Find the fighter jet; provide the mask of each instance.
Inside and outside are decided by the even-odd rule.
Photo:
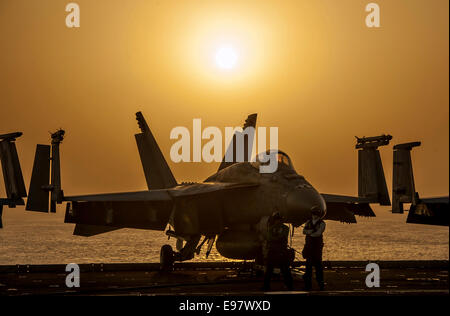
[[[22,136],[22,132],[17,132],[1,135],[0,136],[0,157],[7,198],[0,198],[0,228],[3,228],[2,218],[3,206],[7,206],[10,208],[14,208],[18,205],[25,205],[23,198],[25,198],[27,195],[23,178],[20,164],[15,143],[16,139]]]
[[[224,159],[217,172],[200,183],[178,183],[168,165],[143,115],[139,112],[135,115],[141,131],[135,136],[148,188],[146,191],[75,196],[66,196],[61,189],[60,161],[59,148],[65,133],[61,130],[52,135],[52,145],[37,145],[35,158],[26,209],[32,211],[55,212],[57,203],[66,203],[65,223],[76,224],[74,234],[87,237],[123,228],[131,228],[161,231],[177,240],[175,251],[169,244],[161,247],[161,266],[170,271],[174,262],[190,260],[199,253],[204,244],[208,245],[205,254],[209,254],[214,244],[221,255],[227,258],[259,261],[261,257],[261,245],[259,234],[264,228],[270,215],[275,211],[279,212],[287,223],[297,227],[310,219],[312,207],[319,207],[325,220],[334,220],[349,223],[356,223],[355,215],[364,216],[375,216],[369,204],[391,205],[378,147],[388,145],[393,136],[387,135],[357,139],[359,174],[359,190],[357,197],[320,193],[301,175],[296,171],[289,156],[281,150],[270,151],[278,161],[278,169],[273,173],[260,173],[261,160],[250,159],[247,154],[240,163],[234,156],[231,163]],[[244,136],[246,145],[253,142],[251,138],[236,131],[228,148],[238,145],[237,138]],[[256,113],[246,119],[243,129],[256,126]],[[51,183],[49,183],[50,161],[51,165]]]
[[[392,202],[393,206],[392,212],[401,214],[404,213],[403,203],[410,203],[410,207],[407,219],[407,223],[434,225],[449,226],[449,196],[422,198],[415,189],[415,185],[411,155],[412,148],[420,146],[422,142],[411,142],[409,143],[394,145],[393,170]]]

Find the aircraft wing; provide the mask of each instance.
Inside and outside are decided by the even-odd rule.
[[[439,204],[437,203],[449,204],[449,200],[450,200],[449,196],[444,196],[446,197],[436,197],[424,198],[420,198],[421,201],[425,203],[434,203]]]
[[[327,213],[324,219],[328,220],[332,220],[339,221],[347,223],[356,223],[355,215],[367,217],[374,217],[376,216],[369,204],[372,200],[369,198],[365,198],[349,196],[330,194],[321,194],[325,201],[327,206]]]
[[[115,201],[170,201],[171,199],[170,195],[167,192],[167,190],[153,190],[149,191],[131,192],[119,193],[97,194],[90,195],[74,196],[65,197],[66,201],[87,202],[91,201],[93,202],[108,201],[110,202]]]
[[[138,192],[118,193],[65,197],[65,201],[69,201],[66,211],[65,222],[78,224],[73,234],[84,236],[90,236],[120,228],[135,228],[139,229],[164,230],[173,212],[177,205],[183,205],[184,208],[193,210],[199,208],[205,199],[217,201],[217,196],[227,191],[239,189],[257,187],[258,183],[194,183],[180,185],[173,188]],[[174,219],[181,221],[186,219],[179,218],[182,214]],[[211,217],[210,209],[208,209]]]
[[[180,185],[170,189],[164,189],[132,192],[116,193],[100,194],[64,197],[66,201],[86,202],[90,201],[95,202],[106,201],[104,202],[123,201],[170,201],[174,198],[178,198],[206,194],[218,191],[242,188],[256,187],[260,184],[256,183],[218,183],[211,182],[209,183],[189,183]]]
[[[407,219],[407,223],[423,224],[445,226],[449,226],[450,221],[449,210],[449,197],[447,196],[445,197],[440,197],[420,198],[417,203],[411,205]]]

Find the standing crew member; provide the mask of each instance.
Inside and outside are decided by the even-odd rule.
[[[265,233],[263,244],[263,252],[265,267],[264,284],[263,291],[269,291],[271,278],[275,267],[280,268],[284,282],[288,290],[292,290],[293,286],[293,281],[289,265],[288,239],[289,235],[289,228],[284,224],[281,216],[278,212],[274,212],[268,221],[266,235]]]
[[[312,286],[312,270],[314,265],[316,276],[316,280],[319,284],[320,290],[324,290],[324,284],[322,260],[322,253],[324,244],[323,241],[323,235],[326,225],[322,218],[323,214],[319,207],[316,206],[311,209],[312,218],[306,222],[303,232],[306,236],[305,241],[305,245],[302,254],[306,261],[306,270],[303,278],[305,282],[305,290],[311,290]]]

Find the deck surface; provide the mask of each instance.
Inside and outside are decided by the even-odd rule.
[[[313,291],[304,292],[302,276],[304,267],[302,262],[296,262],[293,271],[295,292],[286,292],[281,277],[275,275],[272,281],[272,292],[261,292],[262,278],[251,263],[229,262],[203,263],[176,263],[174,272],[164,273],[159,271],[159,263],[142,264],[90,264],[80,265],[80,288],[67,288],[64,281],[69,272],[65,272],[65,265],[40,265],[0,266],[0,295],[164,295],[221,295],[243,295],[247,296],[271,294],[322,295],[449,295],[448,272],[448,261],[380,261],[380,288],[368,288],[364,282],[368,273],[364,270],[368,262],[356,261],[324,262],[325,270],[326,291],[317,291],[317,284],[313,282]]]

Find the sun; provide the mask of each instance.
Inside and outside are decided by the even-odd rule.
[[[261,82],[267,78],[266,73],[278,59],[272,58],[273,37],[271,31],[267,29],[266,24],[260,18],[238,13],[221,13],[214,16],[200,16],[192,21],[192,25],[183,29],[182,36],[177,36],[180,40],[172,51],[174,59],[173,70],[188,81],[194,80],[199,82],[201,87],[208,86],[228,89],[232,87],[243,87],[245,83],[252,83]]]
[[[221,69],[226,70],[231,70],[236,67],[239,58],[238,54],[236,50],[233,46],[227,45],[222,45],[216,50],[215,57],[215,62],[217,66]]]

